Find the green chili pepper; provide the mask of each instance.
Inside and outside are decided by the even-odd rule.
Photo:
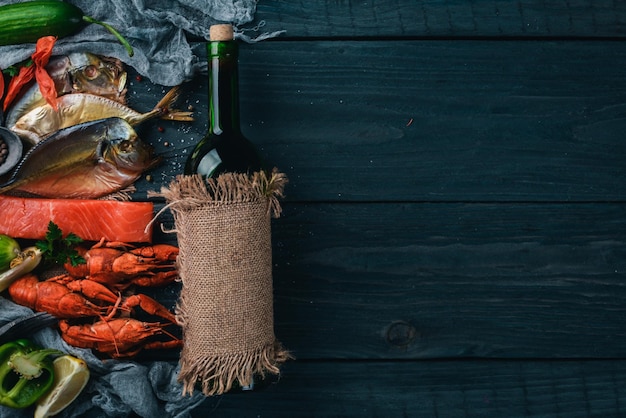
[[[22,339],[0,345],[0,404],[14,408],[24,408],[30,406],[51,389],[53,382],[54,375],[52,361],[48,356],[63,353],[53,349],[41,349],[28,340]]]

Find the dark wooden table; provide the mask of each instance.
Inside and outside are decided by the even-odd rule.
[[[333,0],[313,1],[275,0],[258,3],[255,23],[266,21],[263,31],[287,30],[280,38],[241,46],[240,63],[242,122],[244,132],[274,164],[289,176],[283,216],[273,223],[276,335],[298,359],[286,364],[279,383],[262,392],[209,398],[193,414],[198,417],[522,417],[626,416],[626,122],[626,1],[495,1]],[[138,194],[168,183],[206,127],[206,83],[200,77],[187,85],[183,101],[195,107],[198,122],[188,125],[154,121],[140,129],[166,158],[166,163],[152,172],[153,182],[141,181]],[[134,80],[130,103],[147,111],[164,91]],[[176,293],[164,297],[173,303]]]

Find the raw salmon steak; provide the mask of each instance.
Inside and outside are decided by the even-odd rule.
[[[87,241],[98,241],[103,238],[108,241],[120,241],[132,243],[152,242],[152,221],[154,214],[154,207],[152,202],[138,202],[102,200],[25,198],[0,195],[0,233],[8,235],[14,238],[35,239],[44,239],[51,221],[58,225],[64,235],[71,232]]]

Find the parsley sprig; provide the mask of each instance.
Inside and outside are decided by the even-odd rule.
[[[41,250],[44,258],[50,262],[62,265],[68,261],[74,266],[86,263],[85,259],[80,255],[76,249],[76,245],[81,243],[84,240],[71,232],[64,237],[61,229],[51,220],[48,225],[48,229],[44,240],[37,241],[35,244],[37,248]]]

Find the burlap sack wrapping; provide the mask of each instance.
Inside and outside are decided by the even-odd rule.
[[[218,395],[230,390],[236,380],[242,387],[252,383],[253,375],[278,374],[280,364],[291,356],[274,337],[272,259],[270,216],[279,217],[281,209],[278,200],[282,195],[287,176],[274,170],[270,175],[260,172],[251,175],[229,173],[223,174],[216,179],[203,179],[200,175],[178,177],[159,193],[152,194],[166,198],[167,206],[173,213],[179,249],[178,266],[182,287],[176,310],[177,317],[182,327],[184,346],[181,352],[178,380],[183,383],[183,394],[191,394],[199,383],[205,396]]]

